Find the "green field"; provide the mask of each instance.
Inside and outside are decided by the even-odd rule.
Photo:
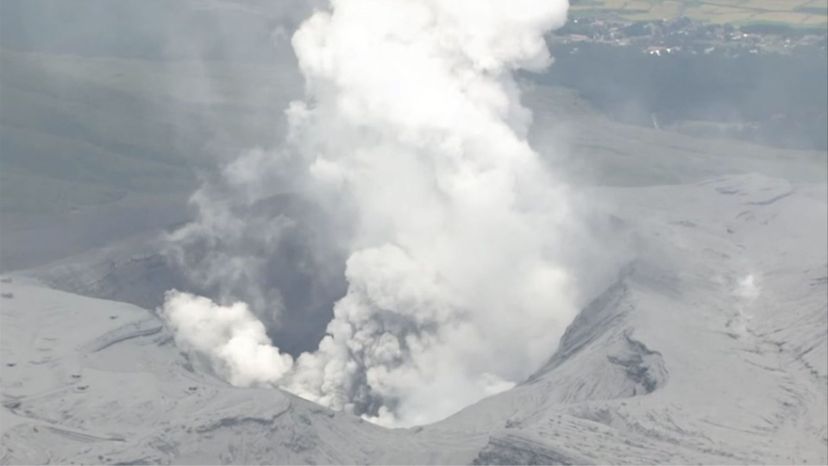
[[[574,16],[584,16],[603,17],[636,21],[648,21],[686,16],[695,20],[714,23],[728,23],[740,25],[757,24],[767,24],[780,25],[798,28],[828,28],[828,0],[571,0],[571,11]]]

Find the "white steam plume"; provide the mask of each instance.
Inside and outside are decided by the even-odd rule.
[[[225,307],[218,306],[207,298],[199,297],[190,294],[171,291],[166,295],[164,317],[169,327],[174,333],[177,344],[183,349],[191,350],[208,355],[214,368],[225,376],[228,381],[234,385],[245,386],[278,381],[290,370],[293,362],[289,355],[281,355],[278,349],[272,346],[266,334],[264,325],[250,312],[244,303],[238,303]]]
[[[564,329],[576,314],[570,274],[563,265],[573,214],[565,187],[551,176],[525,140],[532,114],[521,106],[513,72],[518,69],[541,70],[551,62],[543,34],[565,22],[566,0],[331,0],[330,10],[317,12],[294,34],[293,45],[306,81],[307,98],[287,109],[291,127],[287,150],[298,160],[291,163],[306,195],[347,220],[347,294],[336,303],[333,318],[317,350],[292,359],[272,347],[243,304],[221,307],[203,298],[171,291],[161,312],[175,330],[179,345],[209,355],[217,370],[233,383],[278,385],[334,409],[346,409],[387,424],[408,425],[435,421],[485,396],[501,391],[526,378],[552,354]]]

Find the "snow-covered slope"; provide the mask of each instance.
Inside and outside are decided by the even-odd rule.
[[[335,413],[278,390],[233,388],[209,375],[200,361],[180,353],[153,313],[131,305],[82,297],[46,288],[22,278],[0,283],[2,418],[1,463],[87,462],[222,463],[819,463],[828,462],[828,372],[828,276],[826,184],[792,182],[757,174],[725,176],[689,184],[620,188],[595,188],[604,199],[615,199],[618,233],[633,237],[635,257],[612,286],[585,308],[567,331],[556,354],[534,376],[516,388],[476,404],[439,423],[414,429],[386,430],[342,413]]]

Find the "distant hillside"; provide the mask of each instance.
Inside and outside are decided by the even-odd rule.
[[[284,109],[290,99],[302,92],[288,41],[273,42],[270,35],[280,18],[278,10],[289,5],[245,2],[243,7],[233,2],[142,0],[64,2],[60,0],[1,0],[0,9],[0,271],[46,263],[116,239],[153,231],[187,219],[186,201],[198,183],[197,176],[253,147],[273,147],[280,139]]]
[[[828,0],[648,0],[571,0],[571,12],[573,16],[581,16],[604,17],[634,21],[650,21],[662,19],[671,19],[683,16],[696,20],[717,23],[728,23],[741,25],[764,24],[797,28],[828,28]]]

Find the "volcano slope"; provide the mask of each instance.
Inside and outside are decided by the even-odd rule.
[[[333,412],[276,389],[237,389],[212,376],[198,357],[181,353],[153,312],[128,304],[89,298],[44,287],[29,277],[10,274],[0,284],[2,294],[1,463],[474,463],[478,464],[667,463],[822,463],[828,462],[827,279],[826,227],[828,210],[824,162],[787,161],[789,174],[795,164],[805,176],[780,178],[757,173],[729,174],[665,184],[589,188],[595,196],[614,201],[616,235],[629,237],[635,252],[614,283],[585,307],[568,329],[554,355],[530,379],[511,390],[479,402],[436,424],[408,429],[384,429],[346,414]]]

